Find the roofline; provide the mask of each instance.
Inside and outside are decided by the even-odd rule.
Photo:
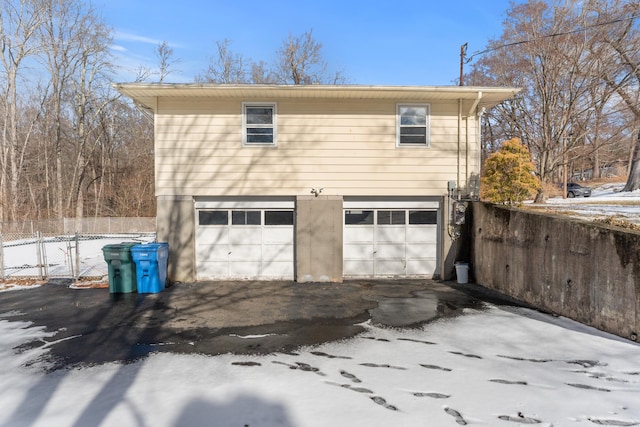
[[[370,99],[427,100],[432,97],[436,100],[476,100],[480,98],[479,106],[491,107],[517,94],[522,89],[511,87],[452,86],[392,86],[360,85],[279,85],[245,84],[183,83],[178,84],[124,83],[114,83],[113,87],[121,93],[131,98],[137,103],[149,108],[154,108],[151,100],[160,97],[194,97],[217,98],[247,98],[253,96],[263,97],[268,96],[280,99],[297,98],[336,99]]]

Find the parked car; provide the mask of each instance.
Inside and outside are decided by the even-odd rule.
[[[576,197],[587,197],[591,196],[591,188],[572,182],[567,184],[567,197],[571,198]]]

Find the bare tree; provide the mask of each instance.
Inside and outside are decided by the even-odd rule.
[[[546,1],[532,1],[522,4],[515,4],[508,10],[502,37],[490,44],[491,51],[474,65],[475,74],[492,76],[494,84],[523,87],[522,93],[494,111],[494,119],[503,123],[500,127],[513,133],[509,137],[518,136],[529,148],[536,161],[538,173],[543,182],[549,182],[558,169],[567,165],[567,154],[582,140],[576,137],[574,127],[578,118],[590,111],[583,101],[592,81],[588,70],[595,65],[582,54],[586,50],[584,37],[569,32],[581,18],[581,11],[569,4],[565,7],[550,6]],[[546,195],[542,186],[536,197],[536,201],[544,201]]]
[[[343,84],[346,80],[344,75],[340,70],[334,73],[328,72],[328,65],[321,54],[322,44],[314,39],[312,29],[302,35],[295,37],[290,34],[277,52],[277,58],[274,67],[274,73],[277,83],[298,85],[303,84]]]
[[[574,167],[581,172],[590,167],[596,177],[601,172],[600,156],[605,150],[611,153],[620,151],[608,148],[621,145],[624,132],[614,130],[615,124],[622,130],[628,122],[617,100],[628,95],[629,104],[637,106],[637,80],[634,87],[628,85],[630,78],[620,75],[620,69],[611,58],[615,55],[606,52],[612,41],[604,43],[603,32],[609,35],[620,17],[620,10],[604,19],[594,20],[594,5],[601,7],[608,2],[568,0],[531,0],[522,4],[515,4],[508,10],[502,38],[493,41],[467,77],[471,83],[493,84],[522,87],[523,91],[516,97],[491,111],[489,117],[493,136],[503,140],[516,136],[526,143],[535,159],[540,177],[544,182],[551,182],[573,171]],[[544,186],[536,198],[537,202],[545,199]],[[625,36],[619,39],[626,48],[630,39]],[[498,146],[498,140],[487,143],[493,147]],[[634,52],[638,53],[640,45],[633,45]],[[617,77],[606,79],[612,72]],[[626,92],[635,87],[635,92]]]
[[[7,218],[4,203],[10,199],[10,214],[12,218],[16,217],[19,200],[18,189],[24,154],[31,133],[27,132],[22,139],[19,130],[19,112],[20,98],[18,88],[20,72],[27,60],[39,52],[39,46],[35,41],[36,32],[40,25],[41,21],[37,2],[30,0],[20,0],[18,1],[2,1],[0,8],[0,47],[3,70],[2,87],[3,95],[1,100],[2,114],[2,148],[0,156],[0,212],[0,221]]]
[[[640,31],[636,23],[640,13],[640,3],[636,0],[616,0],[608,2],[589,1],[586,7],[596,16],[593,25],[598,29],[591,52],[607,64],[599,75],[606,83],[624,102],[629,110],[633,114],[636,124],[640,119],[640,98],[638,92],[638,85],[640,85]],[[632,191],[640,189],[640,130],[635,131],[633,137],[634,143],[631,151],[628,179],[623,191]]]
[[[158,82],[163,83],[166,77],[170,74],[176,72],[176,71],[173,67],[180,62],[180,59],[173,59],[174,51],[169,45],[167,41],[163,41],[156,47],[155,51],[158,61]]]
[[[234,53],[230,48],[231,40],[226,39],[216,42],[217,55],[210,59],[210,64],[203,74],[196,76],[195,81],[200,82],[231,84],[248,83],[246,67],[247,62],[242,55]]]

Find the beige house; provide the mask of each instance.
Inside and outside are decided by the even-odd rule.
[[[477,198],[480,166],[480,117],[486,109],[514,95],[518,89],[477,87],[303,86],[182,84],[119,84],[115,87],[153,115],[155,130],[155,178],[158,240],[169,242],[170,252],[168,278],[174,281],[244,279],[253,280],[340,281],[351,278],[451,278],[456,255],[454,201]]]

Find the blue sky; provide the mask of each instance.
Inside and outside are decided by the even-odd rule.
[[[113,50],[120,68],[116,81],[132,81],[133,71],[141,65],[152,67],[158,65],[154,50],[160,42],[167,41],[174,51],[174,58],[181,60],[175,67],[180,72],[171,74],[166,80],[172,82],[188,82],[205,69],[216,50],[215,42],[226,38],[231,40],[231,50],[255,61],[272,62],[281,43],[290,34],[297,36],[313,28],[314,38],[323,45],[323,54],[331,69],[343,69],[350,84],[377,85],[453,85],[459,74],[460,45],[469,42],[468,53],[483,50],[489,39],[499,37],[509,0],[457,0],[453,1],[423,0],[386,1],[334,0],[313,1],[197,0],[94,0],[94,6],[114,31]]]

